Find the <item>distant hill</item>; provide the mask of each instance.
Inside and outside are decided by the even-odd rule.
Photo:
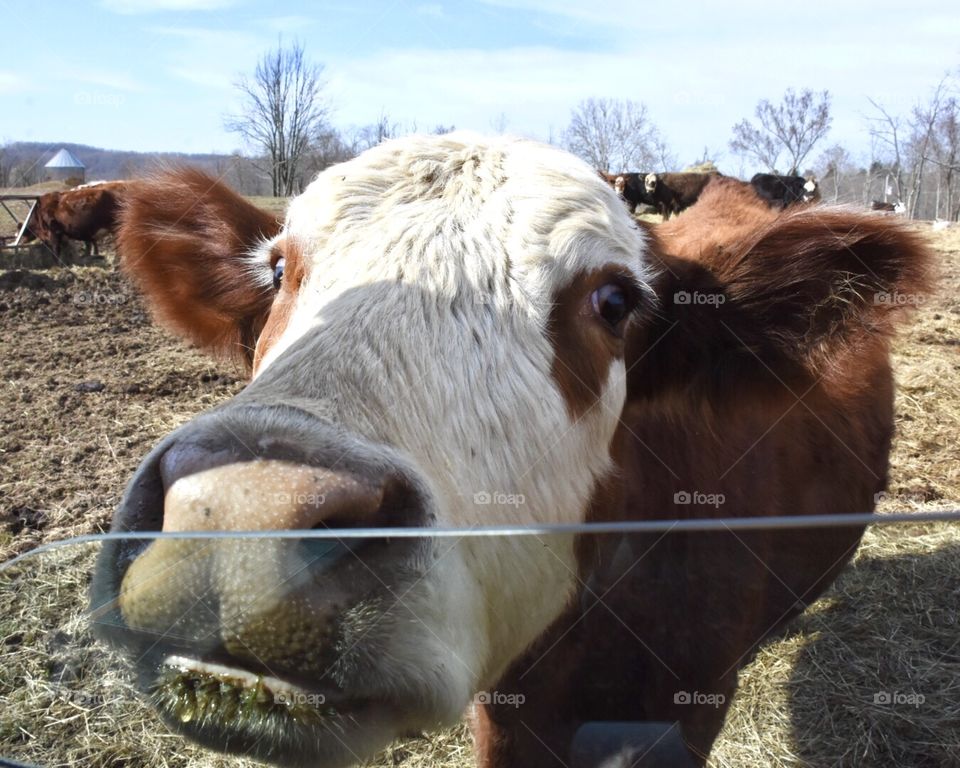
[[[0,186],[18,186],[34,184],[44,179],[44,164],[61,148],[66,148],[86,166],[86,181],[126,179],[139,176],[161,164],[186,164],[201,168],[225,180],[244,194],[269,194],[269,183],[251,164],[249,159],[234,155],[209,153],[197,154],[166,152],[138,152],[104,149],[87,145],[65,142],[12,142],[0,148],[0,170],[5,170],[7,178],[0,178]]]
[[[7,164],[11,167],[34,164],[40,169],[60,148],[66,148],[86,166],[86,180],[110,180],[127,178],[140,174],[160,161],[186,163],[214,170],[218,165],[222,167],[233,159],[231,155],[215,154],[192,154],[161,152],[151,153],[111,150],[86,145],[63,142],[56,143],[38,142],[13,142],[4,147],[8,157]]]

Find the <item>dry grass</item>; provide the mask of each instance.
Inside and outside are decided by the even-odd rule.
[[[255,196],[247,198],[259,208],[275,213],[279,217],[284,216],[290,200],[289,198],[278,198],[266,196]]]
[[[856,559],[827,594],[782,637],[766,646],[741,674],[741,686],[711,760],[712,766],[815,766],[850,765],[960,766],[960,526],[914,524],[868,531]],[[0,491],[5,519],[0,539],[0,560],[44,542],[104,528],[124,483],[152,442],[195,413],[227,398],[241,386],[239,378],[178,344],[150,324],[137,300],[119,277],[100,269],[74,268],[40,274],[25,288],[0,273],[0,313],[7,331],[0,343],[4,374],[0,385]],[[32,559],[26,567],[0,572],[0,754],[49,766],[234,766],[246,763],[205,752],[168,734],[149,709],[137,702],[120,666],[92,644],[82,613],[93,547],[80,546]],[[881,511],[957,507],[960,493],[960,229],[932,234],[944,262],[937,296],[927,302],[896,344],[897,432],[891,463],[890,497],[880,504]],[[468,734],[461,728],[394,746],[371,764],[380,767],[465,768],[472,765]],[[117,302],[104,306],[77,299],[94,291]],[[105,384],[102,392],[77,392],[76,385],[95,379]],[[873,699],[884,692],[915,699],[886,705]]]

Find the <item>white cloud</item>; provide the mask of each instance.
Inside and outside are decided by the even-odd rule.
[[[314,24],[316,20],[307,16],[299,15],[284,15],[265,19],[263,22],[266,27],[272,30],[283,33],[301,33],[307,28]]]
[[[429,3],[419,5],[415,8],[417,15],[426,16],[439,19],[445,16],[444,10],[442,5],[438,3]]]
[[[230,89],[240,73],[252,73],[261,54],[271,43],[243,31],[194,27],[153,27],[151,31],[168,39],[165,49],[165,55],[169,63],[168,72],[178,78],[202,87],[226,90]]]
[[[134,78],[124,73],[92,69],[78,69],[65,69],[65,74],[70,80],[111,89],[129,92],[136,92],[144,90],[143,85]]]
[[[496,115],[504,114],[512,131],[545,138],[559,139],[578,101],[590,97],[629,98],[647,103],[651,116],[683,164],[693,160],[707,148],[720,154],[733,172],[738,166],[727,147],[733,124],[751,115],[760,98],[779,99],[787,87],[832,91],[835,126],[823,145],[839,142],[855,151],[868,144],[862,115],[869,107],[866,98],[882,90],[894,95],[904,109],[939,79],[939,66],[928,45],[896,45],[897,66],[884,66],[889,51],[877,45],[875,37],[851,38],[842,45],[832,40],[810,40],[786,46],[780,37],[752,38],[748,29],[737,35],[703,36],[680,56],[674,40],[649,37],[641,44],[581,51],[545,46],[493,50],[471,49],[442,50],[424,49],[383,50],[364,57],[329,61],[330,91],[339,123],[358,125],[373,122],[382,109],[394,120],[426,128],[441,123],[487,131]]]
[[[108,10],[118,13],[128,15],[175,11],[207,11],[223,9],[234,4],[235,0],[101,0],[101,5]]]
[[[29,85],[26,79],[16,73],[8,71],[0,70],[0,93],[13,93],[27,90]]]

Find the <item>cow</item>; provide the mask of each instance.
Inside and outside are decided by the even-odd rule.
[[[823,592],[854,552],[863,527],[590,535],[589,525],[632,521],[869,512],[885,483],[894,422],[889,341],[908,303],[874,300],[881,293],[924,291],[931,261],[924,238],[896,221],[840,208],[772,210],[736,180],[717,179],[683,217],[648,228],[638,224],[595,170],[560,149],[521,139],[454,133],[393,139],[324,172],[290,205],[283,224],[198,170],[178,169],[144,182],[126,197],[117,239],[121,264],[161,322],[202,348],[248,367],[252,380],[235,398],[173,430],[143,459],[114,515],[112,531],[141,534],[141,539],[105,542],[92,580],[91,609],[96,633],[135,662],[142,687],[171,728],[208,746],[287,766],[344,766],[366,759],[394,738],[456,722],[469,707],[478,765],[488,768],[564,765],[582,723],[617,720],[679,723],[683,749],[703,765],[736,687],[737,671],[759,644]],[[328,529],[329,541],[233,540],[151,539],[142,532],[286,531]],[[527,526],[532,535],[471,536],[477,526]],[[357,527],[395,530],[388,538],[351,539]],[[462,531],[460,539],[431,537],[430,529]],[[691,692],[710,693],[709,702],[686,700]]]
[[[649,173],[644,178],[644,187],[647,198],[666,221],[673,214],[677,214],[693,205],[708,183],[714,179],[722,177],[717,173]]]
[[[894,213],[901,214],[905,212],[907,206],[902,202],[893,203],[875,200],[871,204],[871,210],[887,213]]]
[[[750,179],[750,184],[760,198],[772,207],[783,208],[798,203],[810,203],[820,201],[820,195],[818,185],[814,179],[795,175],[784,175],[764,173],[757,173]]]
[[[646,192],[643,180],[647,174],[641,173],[625,172],[614,174],[598,170],[599,177],[608,183],[626,203],[631,213],[636,213],[639,206],[646,206],[655,207],[654,201]]]
[[[655,198],[647,192],[644,181],[649,174],[641,173],[623,173],[618,175],[615,181],[615,189],[626,202],[631,213],[636,213],[639,206],[657,207]]]
[[[59,257],[64,238],[83,241],[87,253],[99,254],[98,239],[104,235],[112,232],[116,224],[122,192],[133,182],[98,182],[62,192],[49,192],[41,196],[28,225],[35,237],[43,242]]]

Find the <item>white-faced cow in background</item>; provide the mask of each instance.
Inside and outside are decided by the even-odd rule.
[[[874,301],[876,293],[921,289],[927,256],[920,237],[883,218],[841,210],[771,211],[745,186],[716,180],[686,216],[648,231],[638,228],[615,193],[592,169],[564,152],[527,141],[452,134],[391,141],[326,171],[291,205],[284,225],[198,172],[177,171],[137,187],[127,201],[117,244],[125,266],[163,321],[202,347],[249,363],[253,380],[239,396],[173,432],[143,461],[115,517],[114,531],[222,531],[330,528],[344,536],[322,548],[280,541],[114,543],[102,552],[92,592],[102,635],[137,659],[143,685],[172,726],[207,745],[290,766],[342,766],[366,758],[397,736],[457,722],[479,691],[499,691],[472,710],[478,762],[491,768],[563,765],[576,726],[591,720],[678,721],[690,753],[702,761],[722,723],[727,704],[683,702],[678,691],[711,691],[730,701],[740,667],[760,640],[821,593],[854,551],[861,529],[646,536],[552,536],[355,541],[348,530],[359,527],[450,527],[868,511],[884,482],[892,428],[892,383],[887,346],[901,302]]]
[[[643,178],[645,198],[643,202],[654,206],[665,220],[694,205],[705,188],[713,180],[722,177],[717,173],[682,172],[680,173],[648,173]]]

